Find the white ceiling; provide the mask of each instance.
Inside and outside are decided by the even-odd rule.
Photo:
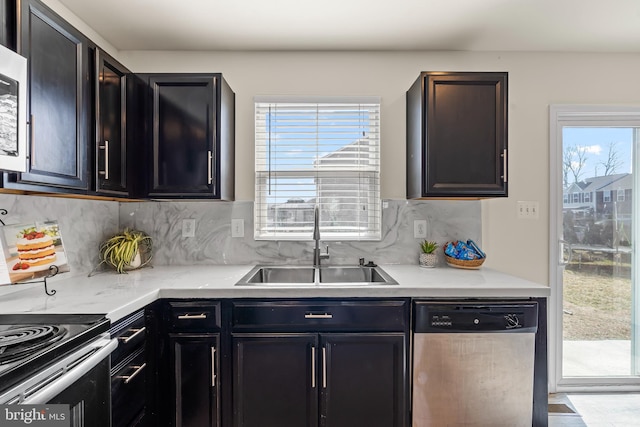
[[[640,52],[640,0],[309,0],[58,0],[119,50],[414,50]]]

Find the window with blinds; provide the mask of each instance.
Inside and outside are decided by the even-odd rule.
[[[321,102],[304,102],[279,99],[255,100],[255,146],[256,172],[254,217],[255,239],[292,240],[311,240],[314,222],[314,208],[318,204],[320,213],[320,232],[323,240],[380,240],[381,234],[380,177],[380,103],[378,98],[325,100]]]

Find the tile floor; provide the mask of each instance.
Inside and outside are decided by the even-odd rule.
[[[640,426],[640,394],[633,393],[600,394],[591,393],[587,394],[553,394],[549,396],[549,404],[565,405],[576,412],[574,413],[549,413],[549,427],[627,427]],[[561,410],[564,406],[558,406]]]

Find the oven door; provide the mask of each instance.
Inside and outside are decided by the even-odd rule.
[[[117,340],[110,340],[107,333],[99,338],[66,356],[0,395],[0,404],[64,404],[69,405],[70,413],[70,426],[74,427],[85,426],[110,427],[110,354],[117,346]]]

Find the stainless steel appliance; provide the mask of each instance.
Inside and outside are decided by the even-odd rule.
[[[538,310],[537,303],[530,301],[491,302],[473,301],[444,302],[440,301],[415,302],[414,321],[412,418],[414,427],[442,426],[489,427],[532,427],[535,338],[538,322],[537,316]]]
[[[117,341],[110,339],[108,332],[110,321],[101,315],[40,314],[0,314],[0,404],[68,404],[70,408],[70,426],[110,426],[110,354],[117,346]]]

